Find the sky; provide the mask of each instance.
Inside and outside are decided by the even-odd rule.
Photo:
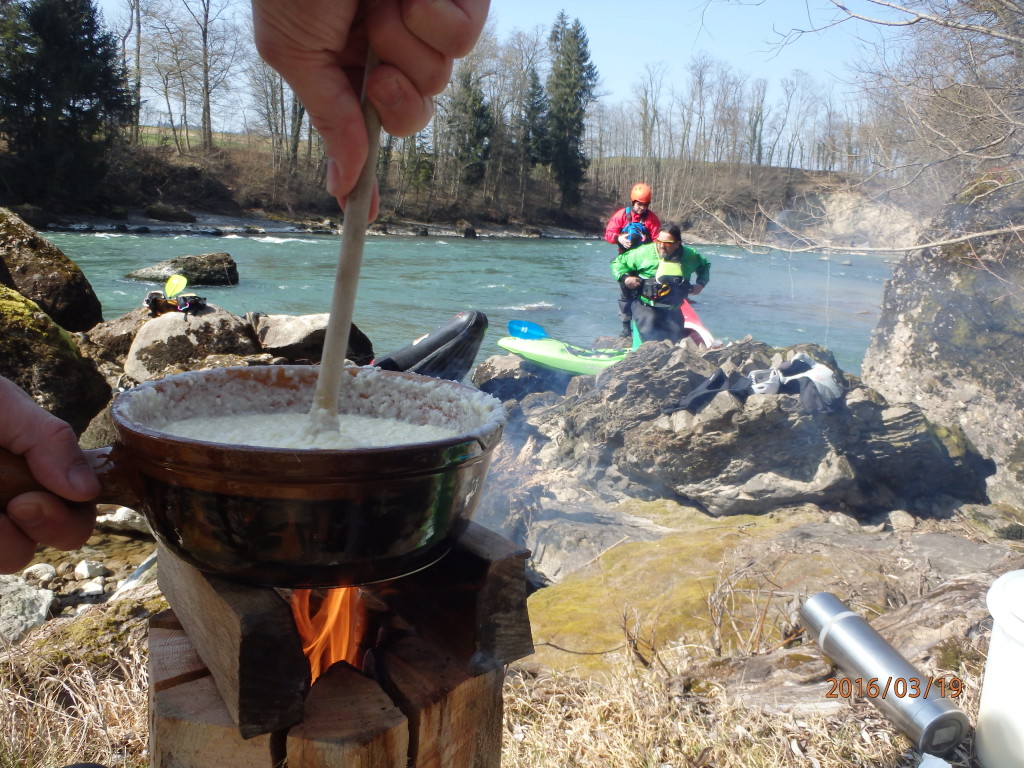
[[[669,86],[672,78],[685,80],[687,65],[696,54],[705,53],[731,67],[734,72],[755,78],[765,77],[773,87],[800,68],[822,83],[843,90],[842,81],[849,76],[848,65],[882,39],[883,29],[870,24],[845,22],[821,32],[802,35],[780,49],[777,42],[791,30],[824,26],[838,15],[834,6],[826,0],[647,0],[641,4],[610,0],[492,0],[490,18],[494,21],[499,40],[515,29],[528,31],[539,25],[548,31],[561,9],[571,19],[579,19],[588,35],[591,58],[603,79],[598,92],[606,93],[613,99],[628,98],[633,86],[643,78],[645,66],[664,65]],[[866,0],[855,0],[844,5],[870,16],[871,4]]]
[[[769,97],[784,77],[790,77],[795,69],[803,70],[824,86],[833,85],[840,96],[850,63],[870,47],[865,41],[880,41],[883,29],[869,24],[844,22],[823,32],[805,34],[780,49],[777,42],[792,29],[824,26],[839,13],[828,0],[648,0],[639,3],[610,0],[491,0],[489,21],[493,22],[500,41],[516,29],[528,31],[540,26],[546,36],[560,9],[571,19],[579,19],[587,32],[592,60],[602,77],[599,93],[612,100],[629,98],[633,86],[642,79],[646,66],[664,65],[668,87],[673,79],[685,82],[687,65],[696,54],[705,53],[730,66],[734,72],[770,81]],[[107,21],[120,17],[125,0],[97,0]],[[846,0],[845,5],[868,16],[879,11],[868,0]]]

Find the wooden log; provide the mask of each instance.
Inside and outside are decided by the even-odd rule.
[[[406,718],[387,696],[377,683],[345,662],[337,662],[316,680],[308,697],[305,721],[287,732],[286,747],[289,768],[408,768],[409,730]]]
[[[375,672],[382,686],[409,719],[410,747],[409,765],[418,768],[500,768],[503,719],[502,688],[505,670],[497,669],[474,677],[465,664],[429,645],[419,638],[407,637],[373,654]]]
[[[149,636],[149,713],[150,729],[149,748],[152,768],[274,768],[275,761],[271,751],[271,737],[266,735],[244,740],[230,715],[212,678],[189,639],[182,630],[161,629],[151,625]]]
[[[469,669],[478,673],[492,671],[534,652],[527,608],[526,562],[530,551],[518,547],[503,537],[475,523],[471,523],[451,552],[431,567],[397,580],[366,586],[361,588],[397,615],[405,626],[415,627],[417,634],[468,664]]]
[[[158,558],[158,583],[205,665],[209,668],[229,714],[243,737],[250,738],[294,725],[303,719],[305,697],[309,690],[310,670],[289,605],[275,590],[241,584],[201,572],[160,547]]]

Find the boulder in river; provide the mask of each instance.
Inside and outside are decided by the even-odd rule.
[[[152,266],[132,271],[126,275],[126,279],[163,283],[174,274],[180,274],[188,278],[189,287],[235,285],[239,282],[237,264],[227,252],[210,253],[177,257]]]

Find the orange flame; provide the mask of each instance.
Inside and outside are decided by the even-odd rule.
[[[361,626],[357,614],[359,604],[357,591],[354,587],[316,591],[316,597],[322,596],[318,606],[313,607],[317,601],[311,589],[295,589],[292,595],[291,606],[296,626],[303,643],[303,649],[310,662],[312,681],[337,661],[345,660],[357,667]]]

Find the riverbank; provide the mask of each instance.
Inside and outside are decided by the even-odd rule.
[[[139,208],[118,219],[83,214],[56,218],[37,222],[37,229],[55,232],[98,232],[163,235],[186,235],[191,234],[207,236],[231,235],[292,234],[340,234],[342,227],[340,217],[315,220],[304,218],[287,219],[256,210],[243,215],[233,216],[200,211],[188,211],[195,221],[170,221],[149,216]],[[408,236],[504,238],[600,239],[604,233],[595,228],[593,232],[548,226],[543,227],[483,222],[424,222],[394,219],[382,219],[373,223],[367,233],[372,236]]]

